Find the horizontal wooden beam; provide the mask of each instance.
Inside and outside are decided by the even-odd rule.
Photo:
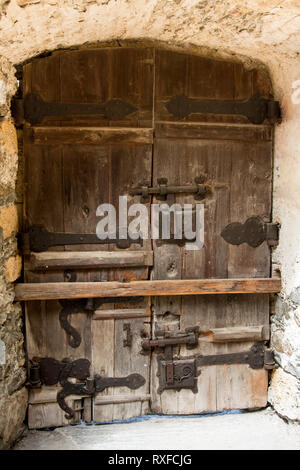
[[[253,141],[271,141],[272,137],[272,126],[253,125],[241,124],[215,123],[204,123],[170,122],[156,122],[155,129],[155,136],[159,138],[186,139],[222,140]]]
[[[133,251],[123,252],[119,251],[111,252],[101,252],[97,251],[87,252],[69,252],[55,252],[33,253],[31,255],[27,269],[37,271],[41,270],[44,271],[62,269],[76,269],[126,267],[149,266],[153,265],[153,251]]]
[[[249,278],[247,279],[212,279],[190,280],[160,280],[148,281],[114,282],[74,282],[70,283],[64,282],[42,283],[20,283],[15,285],[15,300],[23,301],[36,300],[67,299],[99,297],[113,297],[183,295],[223,294],[242,293],[240,294],[259,293],[276,293],[281,291],[281,280],[278,278]]]
[[[153,144],[153,129],[149,128],[136,128],[102,127],[27,127],[24,131],[27,138],[35,144],[39,145],[79,144],[97,145],[112,144],[120,144],[124,143],[129,144]]]
[[[218,343],[248,341],[258,341],[269,340],[268,335],[263,324],[258,326],[244,326],[232,327],[218,328],[205,332],[201,332],[203,336],[200,336],[199,340],[206,342],[214,342]]]

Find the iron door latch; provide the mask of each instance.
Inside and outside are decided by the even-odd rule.
[[[190,327],[183,331],[174,332],[160,330],[156,332],[157,338],[153,339],[147,338],[143,339],[141,345],[142,347],[141,354],[149,354],[152,348],[165,348],[171,346],[182,345],[186,345],[188,349],[193,349],[198,345],[199,329],[198,327]]]
[[[262,369],[271,370],[277,367],[275,362],[273,350],[264,347],[263,343],[258,343],[251,346],[250,350],[241,352],[223,354],[209,355],[196,355],[192,357],[174,357],[169,359],[163,355],[158,358],[158,370],[157,375],[159,378],[159,384],[158,393],[161,394],[164,390],[171,389],[180,390],[184,388],[191,389],[193,393],[197,393],[197,378],[201,372],[198,368],[200,367],[222,365],[246,364],[253,369]]]
[[[210,191],[210,185],[206,184],[203,176],[199,176],[194,179],[195,185],[168,185],[168,178],[157,178],[157,185],[152,187],[145,184],[134,188],[130,189],[129,194],[132,196],[141,196],[141,202],[145,203],[149,201],[151,195],[155,195],[157,199],[161,201],[165,201],[168,195],[181,194],[193,194],[195,200],[201,200],[205,197],[206,193]]]

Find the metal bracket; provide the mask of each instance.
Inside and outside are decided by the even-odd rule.
[[[102,115],[105,119],[114,120],[120,120],[138,110],[135,106],[118,99],[113,99],[101,104],[95,103],[69,103],[47,102],[42,99],[39,94],[31,93],[25,96],[24,100],[17,99],[12,102],[12,114],[16,121],[20,124],[24,119],[32,125],[36,125],[41,123],[45,117],[54,116],[79,115]]]
[[[123,346],[126,347],[131,347],[132,343],[132,338],[131,327],[130,323],[124,323],[123,327],[123,331],[126,332],[126,339],[123,340]]]
[[[132,196],[141,196],[141,203],[149,202],[151,195],[155,195],[157,199],[161,201],[165,201],[168,195],[187,193],[188,194],[194,194],[194,200],[202,200],[210,189],[210,187],[208,184],[204,184],[204,177],[200,176],[194,179],[195,185],[168,185],[168,178],[158,178],[157,180],[158,186],[151,187],[146,185],[142,185],[136,188],[132,188],[128,193]]]
[[[278,241],[279,237],[279,224],[270,223],[266,223],[259,217],[249,217],[244,224],[237,222],[232,223],[228,225],[222,230],[221,235],[226,242],[233,245],[239,245],[243,243],[247,243],[251,247],[255,248],[259,246],[266,240],[270,245],[274,245]]]
[[[171,389],[175,389],[179,391],[182,389],[191,389],[196,394],[198,390],[197,385],[197,378],[199,374],[197,371],[197,367],[195,359],[187,359],[167,361],[162,358],[158,358],[158,370],[157,375],[159,378],[159,384],[158,393],[161,394],[164,390]]]
[[[126,239],[111,237],[104,240],[99,239],[96,234],[80,234],[57,232],[51,232],[47,230],[41,225],[33,225],[27,233],[21,235],[22,248],[24,252],[40,252],[47,251],[49,247],[58,246],[71,245],[94,244],[103,245],[112,244],[116,244],[117,247],[121,249],[127,249],[133,244],[138,244],[142,246],[143,241],[141,237],[132,240],[129,236]]]
[[[105,377],[96,374],[94,378],[90,378],[90,361],[86,359],[82,358],[73,361],[66,359],[59,361],[53,358],[46,357],[41,359],[35,357],[35,363],[34,376],[36,381],[37,377],[40,385],[56,385],[58,382],[63,388],[57,392],[57,401],[59,405],[66,413],[66,418],[70,419],[74,418],[76,410],[74,410],[68,406],[65,400],[69,395],[90,396],[97,392],[101,392],[107,388],[112,387],[119,387],[123,386],[134,390],[144,385],[146,381],[144,377],[139,374],[131,374],[126,377]],[[72,383],[67,379],[74,378],[83,382],[81,383]],[[28,377],[32,377],[31,369]]]
[[[172,98],[166,105],[167,110],[176,117],[183,119],[184,118],[193,113],[224,115],[241,115],[246,117],[252,124],[262,124],[267,119],[273,122],[280,120],[281,115],[279,103],[280,102],[267,99],[257,93],[246,101],[224,101],[202,100],[194,100],[183,95]]]

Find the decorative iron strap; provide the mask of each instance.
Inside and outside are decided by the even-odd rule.
[[[237,222],[232,223],[228,225],[222,230],[221,235],[227,243],[234,245],[239,245],[243,243],[247,243],[251,247],[255,248],[259,246],[266,240],[267,240],[269,244],[275,244],[279,237],[279,224],[267,223],[263,222],[259,217],[249,217],[244,224]]]
[[[125,239],[110,237],[104,240],[99,239],[96,234],[80,234],[57,232],[49,232],[41,225],[35,225],[30,228],[28,233],[22,234],[22,247],[24,251],[42,252],[48,250],[48,248],[55,246],[91,244],[97,244],[101,245],[106,244],[116,244],[117,248],[122,249],[128,249],[133,243],[142,246],[143,241],[141,237],[132,240],[129,235]]]
[[[194,100],[183,95],[174,97],[166,105],[167,110],[176,117],[183,119],[192,113],[228,115],[241,115],[246,117],[252,124],[262,124],[266,118],[272,121],[280,119],[280,111],[279,102],[267,99],[258,94],[254,94],[248,101],[224,101],[202,100]]]
[[[47,102],[42,99],[39,94],[31,93],[25,96],[24,100],[15,100],[12,106],[12,112],[15,118],[20,122],[23,118],[32,125],[36,125],[41,123],[45,117],[56,116],[77,115],[102,115],[105,119],[114,120],[120,120],[138,110],[137,108],[128,103],[118,99],[113,99],[101,104],[93,103],[69,103]]]
[[[63,387],[57,394],[57,401],[59,405],[67,414],[65,415],[67,419],[72,419],[75,415],[75,411],[67,405],[65,400],[69,395],[90,396],[97,392],[101,392],[107,388],[112,387],[126,387],[134,390],[139,388],[144,385],[146,381],[144,377],[139,374],[134,373],[124,377],[105,377],[96,374],[94,378],[90,378],[90,360],[83,358],[73,361],[66,359],[59,361],[53,358],[47,357],[42,359],[36,359],[33,365],[35,372],[36,381],[39,380],[39,386],[43,385],[54,385],[58,383]],[[72,383],[67,379],[74,378],[84,383]],[[29,382],[28,387],[32,386]]]
[[[138,303],[143,300],[143,297],[104,297],[102,298],[79,299],[77,300],[65,300],[63,299],[59,301],[63,308],[59,313],[59,318],[60,324],[62,328],[67,333],[68,337],[68,342],[71,347],[75,348],[79,347],[82,339],[80,333],[70,324],[68,316],[72,314],[83,313],[92,313],[103,304],[108,303],[129,303]]]

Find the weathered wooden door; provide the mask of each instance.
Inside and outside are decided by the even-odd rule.
[[[270,247],[266,241],[255,248],[246,243],[234,245],[227,242],[220,234],[230,223],[238,222],[242,224],[251,217],[259,217],[265,222],[271,222],[272,154],[272,131],[270,126],[249,124],[248,119],[241,116],[193,113],[181,116],[183,105],[169,112],[167,106],[175,97],[186,96],[195,103],[207,100],[234,101],[246,101],[256,93],[269,97],[271,92],[268,80],[256,71],[246,72],[240,64],[227,63],[166,51],[156,51],[155,136],[153,163],[153,180],[167,175],[169,185],[193,185],[195,177],[202,177],[209,189],[202,201],[196,201],[193,195],[176,195],[174,202],[195,204],[200,202],[204,203],[204,247],[199,250],[188,250],[184,247],[173,245],[154,246],[154,275],[156,279],[251,278],[270,277]],[[165,384],[166,389],[161,393],[162,374],[166,373],[170,358],[163,354],[152,354],[152,410],[161,413],[196,413],[207,411],[261,407],[266,405],[268,374],[264,368],[254,369],[247,364],[230,364],[229,356],[218,366],[212,357],[210,365],[203,365],[197,356],[219,355],[250,350],[255,342],[269,339],[269,295],[228,294],[224,295],[169,297],[158,297],[153,308],[153,321],[159,330],[172,330],[185,332],[186,328],[198,328],[201,332],[196,347],[190,350],[188,345],[174,346],[170,356],[178,360],[176,368],[170,366],[171,382]],[[195,366],[198,374],[194,384],[176,381],[173,376],[181,371],[180,366],[189,375]]]
[[[266,103],[262,120],[252,105],[249,112],[233,106],[257,96],[266,101],[272,96],[269,80],[261,71],[246,71],[242,65],[162,50],[111,48],[54,53],[48,57],[35,60],[24,67],[23,86],[24,112],[25,197],[23,246],[25,263],[24,281],[30,283],[120,281],[129,284],[135,280],[158,280],[268,278],[271,274],[267,228],[271,230],[272,148],[272,129]],[[26,302],[26,331],[30,381],[29,426],[35,428],[64,425],[71,422],[86,421],[104,422],[141,415],[151,412],[187,414],[228,409],[261,407],[266,405],[268,374],[264,366],[264,344],[269,339],[269,294],[236,294],[237,288],[227,295],[148,296],[112,298],[65,300],[50,300],[41,292],[40,300]],[[133,239],[127,248],[121,240],[101,244],[94,233],[99,220],[98,205],[108,203],[119,206],[119,196],[127,196],[129,205],[142,201],[147,208],[151,225],[150,203],[162,204],[162,197],[154,191],[147,197],[147,187],[157,188],[161,185],[184,187],[195,185],[195,178],[203,191],[200,195],[181,190],[165,197],[166,204],[204,204],[204,246],[197,250],[188,250],[186,245],[175,240],[144,240],[137,244]],[[209,108],[216,101],[222,108]]]
[[[38,226],[53,233],[95,234],[98,218],[96,214],[97,207],[104,203],[118,204],[118,197],[126,192],[136,182],[151,181],[152,157],[152,83],[153,63],[151,50],[137,50],[112,49],[56,54],[33,62],[24,67],[24,96],[58,104],[52,115],[32,120],[28,114],[24,134],[26,169],[26,197],[25,222],[27,229]],[[65,418],[65,413],[57,403],[56,393],[61,387],[60,383],[30,390],[29,423],[30,428],[54,426],[85,420],[103,421],[126,418],[147,413],[149,400],[149,358],[138,354],[141,330],[150,331],[150,302],[142,298],[130,303],[125,299],[117,302],[109,298],[94,307],[83,301],[52,301],[28,302],[26,312],[27,347],[29,359],[50,357],[60,361],[66,358],[72,361],[85,358],[90,361],[90,374],[114,378],[125,377],[133,373],[139,373],[145,381],[138,389],[111,387],[88,398],[66,399],[72,409],[79,409],[70,420]],[[84,238],[85,244],[69,244],[64,240],[61,246],[50,246],[47,250],[32,254],[40,247],[31,246],[26,258],[25,277],[27,282],[64,282],[147,279],[149,267],[153,263],[150,242],[145,241],[143,245],[133,244],[126,250],[119,249],[116,244],[90,244]],[[97,108],[87,115],[76,109],[76,103],[107,104],[101,114]],[[75,108],[59,108],[60,103],[75,103]],[[128,206],[135,199],[128,197]]]

